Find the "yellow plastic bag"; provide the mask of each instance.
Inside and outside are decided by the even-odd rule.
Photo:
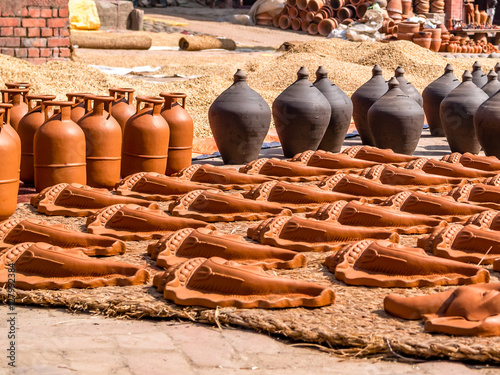
[[[97,10],[94,0],[69,0],[69,14],[70,28],[78,30],[98,30],[100,26],[100,21]]]

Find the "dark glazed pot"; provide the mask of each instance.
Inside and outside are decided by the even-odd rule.
[[[493,156],[500,158],[500,110],[500,92],[498,92],[480,105],[474,116],[474,127],[477,138],[484,151],[487,156]]]
[[[490,70],[487,77],[488,79],[488,83],[481,88],[490,98],[497,93],[500,89],[500,83],[498,80],[498,75],[494,70]]]
[[[275,125],[283,149],[284,157],[293,157],[298,153],[310,150],[317,150],[322,139],[330,122],[331,110],[330,104],[326,98],[317,88],[312,85],[308,79],[309,73],[305,67],[301,67],[297,74],[297,80],[280,94],[273,103],[272,108],[272,112]]]
[[[473,64],[472,77],[472,82],[477,85],[480,89],[481,88],[488,82],[488,79],[486,75],[482,70],[482,65],[477,61]]]
[[[431,135],[441,137],[445,136],[444,130],[443,130],[440,117],[440,105],[442,101],[446,96],[450,92],[458,86],[460,82],[453,73],[453,67],[450,63],[446,65],[444,74],[427,86],[423,92],[423,107],[430,129]]]
[[[388,92],[372,105],[368,112],[368,119],[370,128],[376,147],[383,149],[390,149],[397,153],[412,155],[418,144],[423,127],[425,115],[421,107],[412,99],[399,88],[400,84],[394,76],[389,82],[389,88]]]
[[[488,99],[488,95],[475,85],[472,81],[472,75],[467,69],[462,76],[462,83],[455,89],[449,93],[441,103],[440,110],[441,122],[447,139],[452,152],[458,152],[462,153],[469,152],[476,155],[479,152],[481,147],[476,136],[473,119],[476,111],[481,104]]]
[[[372,70],[372,78],[356,90],[351,97],[353,105],[353,117],[356,128],[361,138],[362,144],[373,146],[375,145],[369,127],[367,115],[369,109],[379,98],[387,92],[388,86],[382,75],[382,70],[381,68],[377,63]]]
[[[245,73],[239,68],[234,75],[234,83],[217,97],[209,109],[209,123],[221,156],[225,164],[245,164],[257,158],[269,129],[271,120],[271,111],[268,105],[260,95],[248,86]]]
[[[316,80],[313,84],[326,98],[329,101],[331,109],[330,121],[327,129],[319,145],[318,149],[333,152],[340,152],[344,140],[349,127],[353,111],[353,105],[351,100],[348,95],[344,93],[341,89],[329,80],[327,72],[321,65],[316,72]]]
[[[423,99],[419,92],[416,89],[404,76],[404,69],[400,66],[397,67],[395,71],[395,76],[398,81],[400,85],[399,87],[401,91],[417,102],[422,108],[423,105]]]

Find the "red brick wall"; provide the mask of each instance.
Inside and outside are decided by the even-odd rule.
[[[454,19],[463,20],[464,15],[463,14],[463,1],[461,0],[445,0],[445,9],[446,19]]]
[[[24,59],[35,64],[40,64],[52,59],[66,59],[70,56],[69,23],[68,0],[18,0],[12,1],[0,2],[0,53]]]

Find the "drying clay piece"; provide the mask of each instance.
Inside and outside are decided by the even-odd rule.
[[[198,305],[210,308],[223,307],[250,308],[282,308],[302,306],[309,307],[318,307],[334,304],[335,295],[332,289],[315,284],[288,278],[268,275],[259,267],[243,265],[217,257],[209,258],[194,258],[180,264],[166,272],[155,276],[153,283],[164,294],[164,298],[180,305]]]
[[[465,286],[439,293],[424,296],[406,297],[390,294],[384,298],[384,310],[390,314],[405,319],[417,320],[422,318],[425,322],[424,330],[428,332],[438,332],[453,335],[476,336],[495,336],[500,335],[500,283],[490,283]]]
[[[454,199],[448,196],[434,196],[419,192],[411,192],[407,191],[396,195],[387,199],[381,206],[387,206],[398,210],[415,214],[432,215],[440,217],[453,216],[457,217],[473,215],[487,210],[487,208],[463,203],[456,202]]]
[[[341,152],[353,158],[371,161],[379,163],[405,163],[420,158],[417,157],[401,154],[396,153],[389,149],[380,149],[375,147],[367,146],[353,146],[345,149]]]
[[[488,229],[496,231],[500,231],[500,213],[496,210],[488,210],[478,214],[470,217],[466,223],[466,224],[470,224],[478,226],[484,229]]]
[[[211,190],[205,191],[201,190],[197,190],[182,196],[170,205],[169,210],[172,215],[177,216],[193,218],[210,222],[225,221],[252,220],[261,220],[276,215],[291,215],[291,211],[276,203],[262,202],[244,198],[240,195],[232,195],[226,194],[219,190]]]
[[[378,164],[379,163],[354,158],[342,153],[334,153],[321,150],[314,151],[311,150],[295,155],[292,161],[302,163],[308,166],[329,169],[364,169]]]
[[[205,184],[210,184],[212,188],[217,188],[222,190],[243,189],[249,189],[254,185],[272,180],[265,176],[253,176],[243,173],[241,173],[233,169],[223,168],[216,167],[208,164],[203,165],[195,164],[183,169],[171,176],[182,179]]]
[[[195,228],[206,227],[211,229],[215,229],[213,226],[201,221],[174,217],[167,215],[164,211],[151,209],[131,204],[125,205],[119,204],[104,208],[87,218],[87,232],[95,234],[106,235],[124,240],[134,240],[159,239],[164,235],[185,228]]]
[[[288,250],[256,244],[247,241],[241,236],[227,234],[203,228],[195,229],[188,228],[180,230],[170,235],[164,237],[156,243],[148,246],[148,253],[156,262],[158,266],[166,268],[189,259],[202,257],[206,258],[217,257],[238,262],[244,264],[250,264],[259,266],[265,269],[280,268],[284,269],[302,267],[306,265],[306,259],[304,255]]]
[[[490,278],[489,272],[481,267],[427,255],[423,249],[406,247],[382,240],[376,241],[365,240],[347,246],[340,251],[326,258],[325,264],[331,272],[335,274],[335,278],[349,285],[380,287],[417,287],[443,285],[462,285],[489,282]]]
[[[466,167],[471,168],[487,171],[495,171],[500,173],[500,160],[493,156],[480,156],[472,154],[467,152],[463,154],[457,152],[447,155],[443,156],[441,160],[450,163],[459,163]]]
[[[493,186],[500,187],[500,174],[498,174],[493,177],[488,178],[484,180],[484,184]]]
[[[286,161],[273,158],[272,159],[262,158],[251,162],[239,169],[240,173],[246,173],[251,175],[256,174],[271,176],[280,180],[287,181],[296,182],[316,180],[320,180],[325,176],[333,175],[338,172],[334,170],[323,168],[312,167],[299,163]]]
[[[340,193],[325,191],[314,185],[298,185],[285,182],[271,181],[255,187],[243,195],[245,198],[260,201],[275,202],[295,212],[299,212],[310,211],[322,204],[333,202],[340,200],[356,200],[360,198],[356,196]]]
[[[207,186],[189,181],[152,172],[141,172],[129,176],[121,180],[116,186],[116,193],[123,196],[129,196],[149,200],[162,201],[166,201],[174,199],[179,196],[194,190],[199,190],[208,189]]]
[[[408,190],[404,188],[390,185],[385,185],[375,180],[369,180],[367,178],[340,173],[323,179],[317,186],[322,189],[351,195],[367,197],[386,197]]]
[[[100,209],[115,204],[125,204],[129,203],[152,208],[157,208],[156,204],[144,200],[118,196],[111,193],[106,189],[102,189],[92,188],[86,185],[61,183],[47,188],[31,198],[31,204],[41,213],[48,215],[81,216],[88,216]]]
[[[446,222],[424,215],[417,215],[403,212],[386,207],[365,204],[355,201],[349,202],[343,201],[339,201],[334,203],[325,205],[320,208],[315,212],[307,216],[315,219],[335,222],[343,225],[369,227],[394,227],[398,233],[411,234],[420,234],[432,232],[435,227],[443,227],[447,225]]]
[[[495,231],[481,228],[475,225],[468,225],[454,224],[442,229],[437,230],[427,237],[418,239],[418,246],[423,248],[427,251],[431,251],[437,256],[464,262],[469,262],[477,264],[491,264],[495,259],[500,258],[500,233]]]
[[[311,219],[307,219],[296,216],[290,217],[279,216],[266,220],[254,227],[248,229],[247,235],[261,244],[275,246],[297,251],[328,251],[340,249],[345,243],[369,238],[374,239],[387,239],[393,242],[399,242],[399,236],[393,229],[377,228],[371,228],[348,226],[322,221]]]
[[[482,171],[474,168],[469,168],[457,163],[449,163],[445,161],[441,161],[425,158],[420,158],[406,164],[404,168],[412,170],[421,170],[426,173],[437,175],[452,177],[469,178],[474,178],[472,179],[491,177],[495,176],[495,172]]]
[[[104,286],[119,286],[138,285],[147,282],[150,274],[143,268],[130,264],[107,260],[100,260],[86,256],[81,249],[64,249],[44,243],[28,243],[17,245],[6,250],[0,258],[0,285],[6,285],[12,279],[9,275],[11,269],[15,269],[15,287],[23,290],[36,289],[94,288]]]
[[[7,248],[25,242],[42,242],[64,248],[69,248],[82,247],[82,251],[87,255],[92,256],[108,256],[121,254],[125,253],[126,247],[124,242],[108,237],[79,232],[72,230],[65,226],[60,224],[52,224],[36,219],[11,219],[0,223],[0,249]]]
[[[471,202],[483,206],[496,209],[500,209],[500,186],[495,186],[483,184],[476,184],[472,185],[470,184],[455,188],[447,194],[452,197],[457,201],[462,202]]]

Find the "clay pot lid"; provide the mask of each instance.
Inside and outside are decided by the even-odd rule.
[[[315,74],[317,79],[326,78],[328,77],[328,73],[326,69],[322,66],[319,66]]]
[[[382,75],[383,71],[381,67],[377,64],[373,67],[372,72],[372,76],[381,75]]]
[[[10,89],[11,88],[29,88],[31,85],[31,83],[25,82],[7,82],[6,81],[5,86]]]
[[[473,79],[471,72],[469,70],[465,70],[465,71],[462,76],[462,82],[471,81],[472,81],[472,77]]]
[[[162,92],[158,95],[161,97],[166,98],[186,98],[188,94],[184,93],[166,92]]]
[[[454,71],[454,70],[453,66],[449,63],[448,63],[445,68],[445,73],[449,73]]]
[[[473,65],[473,72],[481,69],[482,66],[480,62],[476,61]]]
[[[488,82],[490,82],[498,79],[498,75],[494,70],[490,70],[490,71],[487,76],[488,78]]]
[[[297,76],[298,80],[304,79],[308,79],[309,78],[309,74],[307,70],[304,66],[302,66],[297,73]]]

